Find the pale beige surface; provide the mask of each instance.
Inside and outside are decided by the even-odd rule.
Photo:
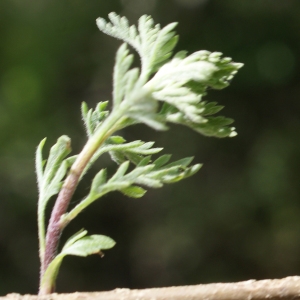
[[[286,277],[288,278],[269,280],[261,280],[259,281],[251,280],[235,283],[220,283],[200,285],[158,288],[139,290],[121,289],[117,289],[107,292],[93,292],[89,293],[85,292],[81,293],[78,292],[69,294],[53,294],[45,296],[10,294],[4,297],[0,297],[0,300],[87,300],[172,300],[237,300],[284,299],[300,299],[300,276]]]

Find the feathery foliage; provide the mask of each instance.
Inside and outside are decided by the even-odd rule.
[[[97,18],[97,25],[101,31],[123,41],[117,52],[113,76],[112,109],[107,110],[108,101],[99,102],[95,109],[89,109],[86,103],[82,103],[81,112],[87,135],[87,143],[78,155],[67,157],[71,151],[70,138],[62,135],[51,149],[47,160],[43,159],[42,150],[46,139],[41,141],[36,153],[36,169],[39,193],[38,210],[38,217],[41,269],[40,295],[53,292],[58,271],[62,261],[66,255],[87,256],[112,247],[116,244],[111,238],[98,235],[90,235],[84,230],[76,234],[67,241],[59,253],[58,242],[63,229],[85,208],[111,191],[118,191],[130,197],[139,198],[145,194],[148,188],[158,188],[166,184],[173,183],[193,175],[201,168],[201,164],[190,165],[193,158],[189,157],[170,163],[171,155],[162,155],[155,159],[151,158],[163,149],[153,147],[154,142],[133,141],[128,142],[122,137],[114,134],[121,129],[139,123],[143,123],[157,130],[168,130],[168,123],[175,123],[185,125],[204,135],[219,137],[232,137],[236,135],[235,128],[229,126],[233,120],[220,116],[213,116],[224,108],[215,102],[208,102],[203,100],[208,88],[219,89],[226,88],[242,64],[232,62],[231,58],[222,58],[222,54],[218,52],[198,51],[189,55],[184,51],[173,54],[178,38],[174,30],[177,23],[172,23],[162,28],[149,16],[143,16],[139,19],[138,26],[130,25],[127,19],[112,12],[109,16],[110,23],[101,18]],[[118,166],[115,173],[109,178],[105,169],[101,169],[94,177],[89,193],[72,209],[68,212],[68,205],[78,183],[97,159],[107,151]],[[45,232],[45,210],[50,197],[59,194]],[[140,57],[141,68],[131,68],[134,56],[129,50],[128,45],[134,48]]]

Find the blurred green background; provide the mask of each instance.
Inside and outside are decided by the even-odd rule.
[[[197,175],[180,183],[149,191],[143,199],[128,199],[114,192],[92,205],[65,230],[63,240],[84,226],[91,233],[107,234],[117,241],[116,247],[108,251],[103,259],[93,255],[88,258],[66,257],[56,284],[59,292],[106,290],[118,287],[138,288],[283,277],[300,273],[300,32],[300,4],[299,0],[88,0],[0,0],[0,264],[0,296],[10,292],[37,293],[39,269],[36,219],[37,193],[34,169],[34,152],[41,139],[48,136],[45,154],[60,135],[66,134],[71,137],[74,153],[79,152],[85,141],[85,134],[80,115],[80,105],[83,100],[93,107],[100,100],[111,99],[111,79],[115,52],[120,42],[101,34],[94,23],[97,16],[105,17],[112,11],[125,15],[134,23],[141,14],[151,14],[157,22],[164,25],[177,20],[180,39],[177,49],[220,51],[245,65],[227,90],[209,92],[206,99],[225,104],[224,115],[234,118],[239,135],[231,139],[218,139],[203,137],[185,128],[174,126],[167,133],[155,132],[143,126],[134,127],[122,133],[128,141],[139,139],[157,141],[155,145],[165,147],[165,153],[174,153],[173,159],[195,155],[195,162],[203,162],[204,166]],[[93,174],[102,166],[114,168],[106,155],[84,179],[72,201],[73,206],[86,194]]]

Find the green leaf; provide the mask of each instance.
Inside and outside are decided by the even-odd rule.
[[[215,117],[209,116],[212,114],[222,109],[223,107],[214,105],[216,103],[200,103],[198,106],[200,111],[202,111],[203,119],[203,123],[194,123],[186,118],[183,113],[176,108],[168,104],[164,104],[160,113],[165,116],[166,120],[170,122],[184,125],[204,135],[208,136],[212,136],[221,138],[226,137],[232,137],[236,135],[235,128],[227,126],[233,123],[232,119],[220,116]],[[208,107],[208,110],[205,108]]]
[[[163,131],[168,130],[168,128],[165,124],[165,120],[155,113],[146,113],[141,109],[142,110],[138,111],[131,112],[127,115],[134,119],[140,123],[143,123],[153,129],[159,131]]]
[[[127,98],[130,99],[130,98],[137,88],[138,91],[138,89],[139,69],[137,68],[136,68],[129,70],[124,76],[124,93]],[[132,98],[134,98],[133,96]]]
[[[87,115],[89,110],[88,107],[87,103],[86,102],[82,102],[81,108],[82,118],[84,121],[85,123],[86,121]]]
[[[170,168],[174,166],[180,166],[185,167],[189,165],[192,161],[195,158],[193,157],[187,157],[182,159],[181,159],[171,163],[165,166],[165,168]]]
[[[43,289],[47,290],[54,285],[60,267],[64,257],[67,255],[72,255],[85,257],[94,254],[98,254],[103,255],[101,250],[105,250],[110,249],[117,243],[109,237],[102,235],[94,235],[86,236],[87,232],[88,231],[82,230],[81,231],[72,236],[66,243],[62,250],[50,263],[42,277],[40,289],[43,290]]]
[[[45,143],[46,139],[42,140],[37,149],[36,158],[36,169],[39,192],[39,205],[41,205],[41,209],[40,214],[44,210],[46,205],[48,201],[51,197],[59,192],[62,185],[62,181],[67,171],[76,159],[76,156],[71,157],[66,159],[64,158],[71,152],[70,142],[70,138],[66,136],[61,136],[57,141],[57,142],[51,149],[49,155],[45,168],[43,167],[46,161],[43,161],[42,152],[43,147]]]
[[[121,151],[109,151],[110,156],[113,161],[119,165],[125,162],[126,161],[126,157],[124,155]]]
[[[74,218],[91,203],[108,193],[114,191],[119,191],[130,197],[139,198],[145,194],[146,190],[138,185],[154,188],[162,187],[166,183],[172,183],[188,177],[195,173],[200,169],[201,165],[188,166],[191,162],[193,158],[191,157],[185,158],[166,165],[169,161],[171,155],[164,155],[156,159],[154,163],[151,163],[151,156],[145,156],[134,153],[129,154],[139,156],[133,160],[139,160],[138,163],[134,161],[135,168],[128,172],[130,161],[126,161],[121,164],[113,176],[107,180],[106,175],[106,170],[101,170],[95,177],[92,183],[90,193],[68,213],[63,216],[61,223],[65,224]],[[141,151],[149,150],[153,146],[153,142],[145,143],[138,142],[137,144]]]
[[[184,124],[202,134],[208,136],[212,136],[220,138],[227,137],[233,137],[237,135],[235,131],[235,127],[228,127],[228,125],[232,124],[233,120],[229,118],[219,116],[217,117],[209,117],[207,118],[207,122],[203,124],[193,124],[188,122]]]
[[[221,53],[211,53],[207,51],[199,51],[187,56],[183,53],[179,53],[169,62],[163,65],[153,77],[145,86],[151,92],[154,99],[165,102],[159,115],[164,116],[166,121],[187,125],[206,135],[212,135],[220,137],[227,136],[235,135],[222,127],[226,126],[222,124],[218,118],[216,122],[206,116],[216,113],[222,109],[222,106],[217,106],[213,103],[202,102],[202,98],[206,93],[206,88],[212,88],[219,89],[227,86],[242,64],[234,63],[229,58],[221,58]],[[219,127],[212,128],[212,122],[217,123]]]
[[[154,23],[151,17],[144,15],[139,20],[139,29],[141,40],[141,50],[144,50],[139,52],[141,56],[143,65],[149,67],[149,75],[155,70],[158,64],[164,62],[171,56],[172,52],[171,52],[177,43],[178,38],[172,30],[177,26],[177,23],[172,23],[168,25],[161,29],[159,24],[153,26]],[[148,49],[146,51],[143,49]]]
[[[129,197],[134,198],[141,198],[146,192],[146,190],[138,186],[131,186],[124,189],[120,190],[123,194]]]
[[[39,193],[41,193],[41,191],[43,184],[43,180],[44,174],[43,167],[45,162],[43,161],[42,152],[44,145],[46,141],[46,138],[44,138],[40,143],[38,146],[36,153],[36,168],[38,187]]]
[[[69,238],[66,242],[64,246],[64,248],[66,248],[70,246],[76,242],[78,240],[87,235],[87,230],[81,229],[81,230],[77,232]]]
[[[50,149],[50,151],[46,166],[44,172],[44,179],[46,182],[50,182],[54,176],[62,161],[71,151],[71,139],[64,135],[58,139],[56,144]]]
[[[157,169],[161,168],[160,167],[164,165],[170,160],[172,155],[167,154],[160,156],[160,157],[153,162],[153,163],[155,166],[154,170]]]
[[[42,152],[46,139],[42,140],[37,149],[36,156],[36,169],[39,193],[38,206],[38,229],[40,253],[40,258],[43,259],[45,252],[45,211],[47,204],[49,200],[53,195],[58,194],[62,186],[64,178],[68,170],[76,159],[76,156],[65,158],[71,151],[70,142],[70,138],[66,136],[63,136],[58,139],[56,144],[51,148],[49,156],[48,161],[43,161]],[[46,162],[45,168],[43,167]]]
[[[164,148],[151,148],[154,144],[154,142],[148,142],[144,143],[139,146],[134,148],[128,149],[128,152],[135,153],[137,153],[141,155],[148,155],[155,154],[161,151]]]
[[[222,106],[202,103],[202,99],[206,94],[207,88],[221,89],[227,86],[242,65],[243,64],[232,62],[231,58],[223,58],[221,52],[198,51],[189,55],[184,51],[179,52],[169,61],[178,38],[173,30],[177,23],[170,24],[161,29],[160,24],[155,25],[152,18],[146,15],[140,18],[138,24],[138,30],[134,25],[130,27],[127,19],[112,12],[109,16],[111,23],[107,23],[104,19],[97,19],[97,23],[100,30],[126,42],[136,49],[141,58],[142,69],[139,80],[137,70],[131,83],[124,84],[131,71],[129,69],[131,57],[127,59],[128,51],[125,45],[121,46],[117,56],[116,74],[116,81],[122,86],[127,86],[126,99],[130,104],[126,115],[135,122],[144,124],[156,130],[167,130],[166,121],[186,125],[205,135],[219,137],[232,136],[236,134],[233,129],[219,125],[218,129],[206,116],[214,114],[221,110]],[[161,101],[168,104],[176,110],[169,114],[158,113],[159,107],[156,101]],[[150,75],[157,70],[157,73],[147,82]],[[137,81],[146,85],[136,85]],[[118,70],[124,70],[123,74]],[[141,97],[136,97],[139,93]]]
[[[161,148],[154,148],[150,149],[152,144],[147,143],[147,146],[142,146],[146,143],[140,140],[127,143],[123,143],[126,141],[122,137],[118,136],[110,136],[105,142],[96,152],[93,156],[89,162],[81,175],[81,179],[90,167],[103,153],[108,152],[113,160],[119,165],[127,160],[129,160],[135,164],[138,165],[143,158],[142,154],[135,154],[141,152],[145,155],[149,154],[149,155],[157,153],[163,149]]]
[[[164,130],[168,129],[165,124],[165,120],[159,114],[158,116],[159,104],[157,100],[152,98],[148,95],[144,95],[136,99],[128,99],[129,105],[128,111],[127,111],[126,115],[130,118],[134,120],[138,123],[143,123],[151,127],[156,130]]]
[[[63,161],[61,164],[54,177],[49,184],[45,189],[45,194],[48,199],[59,192],[63,183],[62,184],[62,180],[66,174],[67,170],[69,169],[69,165],[67,161]]]
[[[153,146],[154,142],[150,142],[146,143],[141,141],[136,141],[128,143],[117,145],[113,145],[109,143],[106,143],[103,147],[99,149],[99,151],[104,152],[109,151],[111,157],[113,161],[114,161],[118,164],[120,164],[126,161],[127,160],[129,160],[136,165],[137,165],[144,159],[143,155],[150,155],[155,154],[161,151],[164,148],[150,148]]]
[[[160,179],[155,179],[149,176],[142,176],[138,178],[137,178],[135,182],[135,183],[140,185],[149,187],[150,188],[159,188],[163,186],[163,184]]]
[[[143,166],[144,166],[148,165],[151,161],[151,156],[149,156],[151,155],[147,156],[143,158],[142,159],[137,165],[138,167]]]
[[[135,182],[137,184],[144,185],[149,187],[156,188],[161,187],[165,183],[173,183],[188,177],[195,173],[203,166],[199,164],[189,167],[188,166],[191,162],[193,158],[192,157],[184,158],[169,164],[165,165],[169,159],[169,155],[165,155],[156,160],[157,166],[147,173],[137,178]]]
[[[177,43],[178,38],[172,30],[173,30],[178,23],[172,23],[161,29],[159,24],[154,26],[153,19],[149,16],[145,15],[140,18],[138,22],[138,31],[135,25],[130,26],[128,21],[125,17],[121,17],[114,13],[110,13],[109,16],[111,23],[107,23],[107,21],[99,17],[96,21],[99,29],[103,32],[116,38],[120,39],[129,44],[139,53],[142,63],[142,69],[143,77],[146,79],[156,70],[158,66],[168,59],[172,55],[172,51]]]
[[[93,193],[98,193],[98,189],[100,185],[101,187],[106,181],[107,173],[105,169],[102,169],[101,171],[97,173],[92,182],[91,191]]]
[[[48,266],[42,277],[40,286],[40,290],[45,290],[47,291],[52,290],[52,289],[55,285],[55,283],[60,267],[64,257],[64,255],[58,254],[51,262]]]
[[[86,130],[88,137],[91,137],[104,120],[109,114],[110,113],[106,110],[105,110],[108,104],[108,101],[102,101],[104,102],[99,102],[94,110],[92,109],[88,109],[87,103],[83,102],[81,108],[82,118],[84,122]]]
[[[185,173],[184,178],[187,178],[195,174],[196,173],[201,169],[202,165],[203,164],[196,164],[185,170]]]
[[[119,136],[112,136],[108,138],[107,142],[114,144],[122,144],[126,142],[126,141],[123,137]]]
[[[72,255],[81,256],[85,257],[89,255],[96,254],[100,253],[101,250],[105,250],[110,249],[115,245],[115,241],[108,237],[103,235],[92,235],[90,236],[85,236],[77,240],[72,244],[64,247],[62,250],[61,254],[66,255]]]
[[[112,136],[110,139],[109,137],[106,141],[99,149],[95,154],[92,159],[93,160],[97,158],[103,153],[108,152],[112,152],[117,151],[122,152],[131,151],[129,150],[138,147],[144,143],[145,142],[143,142],[139,140],[127,143],[117,143],[113,140],[111,141]],[[121,139],[118,140],[121,141]]]
[[[129,167],[129,161],[126,161],[120,165],[116,172],[111,178],[111,179],[109,180],[114,181],[124,176],[124,175],[128,169]]]
[[[138,50],[140,42],[138,36],[136,28],[134,25],[130,27],[129,26],[128,21],[125,17],[121,17],[117,15],[117,14],[113,12],[108,15],[108,16],[111,22],[112,23],[107,23],[107,21],[106,20],[102,18],[98,18],[96,21],[98,27],[101,31],[118,39],[120,39],[124,41],[129,44],[137,50]]]
[[[184,50],[182,50],[178,52],[174,55],[174,58],[182,59],[186,58],[186,57],[188,53],[188,51]]]
[[[123,99],[125,95],[125,90],[127,83],[127,81],[128,77],[126,77],[126,73],[127,73],[133,61],[133,55],[129,55],[129,52],[126,44],[122,44],[118,51],[117,51],[115,67],[114,66],[113,89],[113,100],[114,106],[116,106],[120,104]]]
[[[134,169],[129,173],[124,176],[124,179],[130,182],[134,183],[135,181],[138,177],[148,173],[149,172],[154,168],[154,165],[152,164],[145,166],[139,166]]]
[[[206,102],[203,103],[204,109],[203,115],[205,115],[206,116],[215,114],[222,110],[224,107],[225,106],[217,105],[217,102],[213,102],[205,103]]]
[[[185,125],[200,133],[208,136],[223,137],[236,135],[235,128],[229,126],[234,120],[221,116],[213,116],[224,108],[215,102],[208,102],[203,100],[209,88],[220,89],[227,87],[242,64],[232,62],[231,58],[224,58],[220,52],[198,51],[189,55],[183,50],[172,56],[178,39],[174,29],[178,23],[172,23],[162,28],[150,16],[144,15],[138,20],[138,26],[130,25],[127,19],[111,12],[108,22],[101,18],[96,19],[100,30],[123,41],[117,52],[113,78],[113,97],[112,114],[107,109],[108,101],[99,102],[94,109],[89,109],[87,103],[82,103],[81,112],[89,140],[81,154],[67,158],[71,150],[70,139],[63,135],[50,150],[48,161],[43,161],[42,152],[45,140],[41,141],[36,151],[36,169],[39,193],[38,218],[41,262],[45,262],[45,208],[49,199],[60,191],[65,176],[77,158],[78,162],[71,171],[78,175],[80,180],[95,161],[105,152],[109,152],[113,160],[119,164],[118,170],[109,178],[105,169],[100,170],[93,179],[89,194],[70,211],[61,216],[58,222],[62,229],[83,210],[94,201],[111,191],[118,191],[130,197],[141,198],[146,192],[145,187],[158,188],[168,183],[173,183],[193,175],[201,168],[201,164],[190,165],[193,158],[189,157],[169,163],[171,155],[163,155],[152,161],[151,156],[161,151],[163,148],[153,148],[154,142],[137,141],[126,143],[125,139],[119,136],[111,136],[116,131],[141,122],[156,130],[168,130],[167,122]],[[111,238],[100,235],[87,236],[87,231],[79,231],[68,240],[60,253],[52,260],[42,278],[41,290],[51,291],[63,258],[67,255],[85,256],[98,253],[105,249],[109,249],[116,244]],[[134,58],[127,46],[131,46],[140,54],[141,68],[131,68]]]
[[[96,21],[101,31],[124,41],[136,49],[141,58],[142,69],[139,80],[137,70],[126,94],[126,101],[130,102],[129,109],[125,114],[136,123],[143,123],[157,130],[167,130],[166,121],[186,125],[205,135],[219,137],[232,136],[236,135],[234,129],[221,124],[220,120],[208,119],[207,116],[215,114],[223,108],[212,103],[201,102],[208,88],[221,89],[228,86],[233,77],[242,66],[242,64],[233,62],[231,58],[225,57],[219,52],[211,52],[204,50],[195,52],[189,55],[184,51],[180,51],[171,59],[172,52],[177,42],[177,37],[173,30],[177,23],[172,23],[161,29],[160,24],[155,25],[153,19],[149,16],[145,15],[140,18],[138,24],[138,30],[135,25],[130,26],[128,21],[125,17],[121,17],[114,13],[109,14],[110,23],[100,18]],[[132,59],[125,45],[121,45],[117,56],[116,75],[116,82],[122,86],[131,71],[129,67]],[[163,109],[159,114],[157,100],[169,104],[169,108],[173,107],[173,112],[163,113]],[[157,73],[147,82],[153,72]]]
[[[55,175],[51,181],[45,189],[45,195],[48,199],[59,192],[63,183],[63,179],[65,176],[67,172],[75,161],[77,157],[77,155],[71,157],[69,157],[63,160],[63,161],[60,166]]]
[[[138,151],[137,153],[129,151],[125,151],[127,152],[122,152],[124,153],[124,157],[128,160],[135,165],[140,165],[140,164],[144,158],[145,157],[141,154],[138,154]]]

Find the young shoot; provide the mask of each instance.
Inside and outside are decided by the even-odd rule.
[[[86,130],[87,140],[81,152],[73,156],[69,156],[71,149],[71,139],[64,135],[60,137],[50,151],[48,159],[44,159],[42,152],[46,139],[41,141],[36,152],[36,170],[39,194],[38,205],[38,226],[40,267],[40,296],[54,292],[57,275],[63,259],[66,255],[85,256],[98,253],[115,246],[115,241],[109,237],[101,235],[88,235],[84,229],[70,237],[60,250],[59,241],[65,227],[80,213],[95,201],[111,191],[118,191],[130,197],[139,198],[145,194],[148,188],[158,188],[166,184],[177,182],[194,174],[201,168],[201,164],[191,165],[192,157],[185,158],[171,162],[171,155],[166,154],[152,158],[164,149],[153,146],[155,142],[135,141],[127,141],[116,133],[120,130],[132,125],[143,123],[156,130],[168,130],[168,123],[182,124],[206,136],[223,137],[232,137],[236,135],[235,128],[230,125],[234,120],[220,116],[213,116],[223,108],[215,102],[203,100],[208,88],[219,89],[226,88],[242,64],[233,62],[230,58],[223,58],[221,52],[198,51],[189,55],[184,50],[173,54],[178,38],[174,30],[178,23],[172,23],[162,28],[159,24],[155,25],[152,18],[146,15],[139,19],[138,26],[130,25],[127,19],[114,13],[109,13],[109,22],[101,18],[97,18],[97,27],[104,33],[121,40],[123,43],[117,51],[113,75],[112,109],[107,110],[108,101],[99,102],[94,109],[83,103],[81,109],[82,116]],[[109,153],[111,158],[117,165],[114,175],[109,177],[105,169],[100,169],[93,179],[88,194],[72,209],[68,210],[70,201],[79,182],[95,161],[104,153]],[[53,195],[58,195],[49,220],[45,221],[45,211],[49,200]],[[140,68],[131,68],[134,57],[130,47],[139,55],[141,63]]]

